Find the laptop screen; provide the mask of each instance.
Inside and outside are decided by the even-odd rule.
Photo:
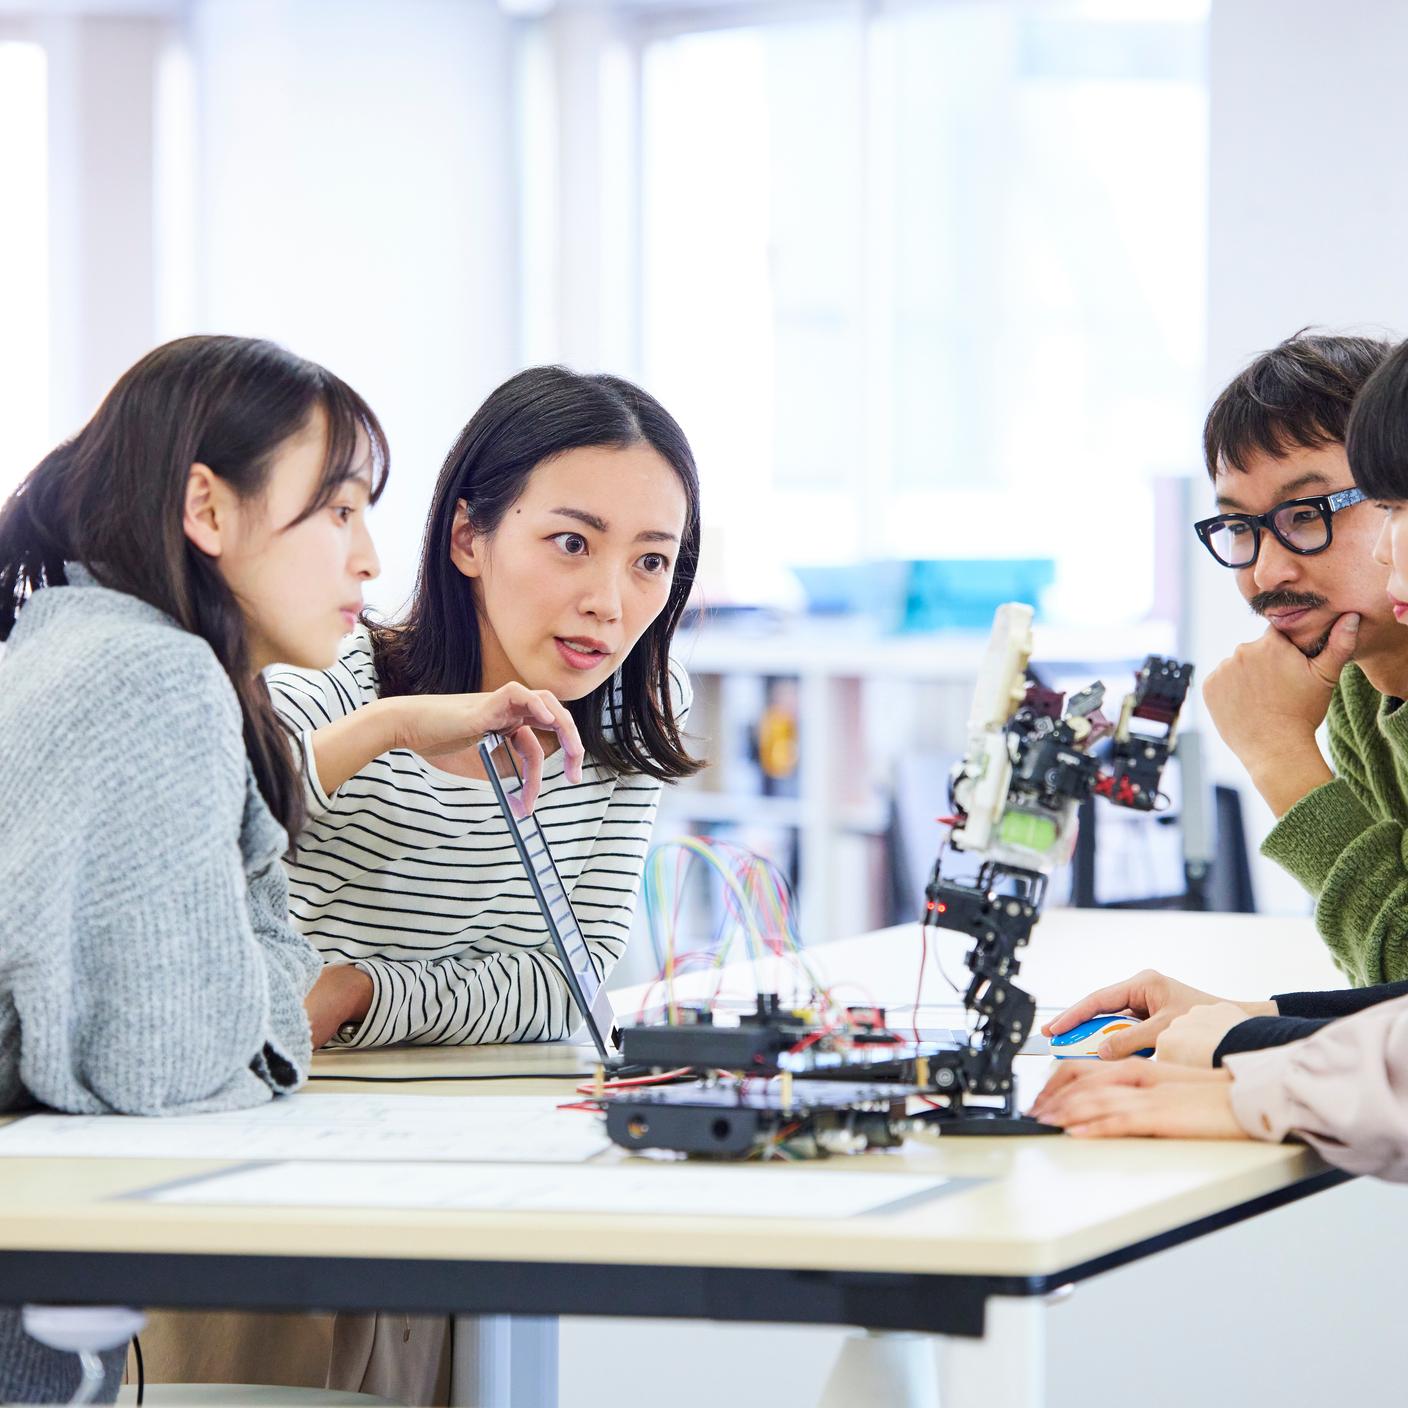
[[[479,743],[478,753],[528,877],[558,958],[563,966],[571,993],[601,1059],[611,1058],[618,1046],[611,1003],[596,969],[542,829],[534,814],[525,812],[521,803],[522,780],[513,751],[499,735],[489,734]]]

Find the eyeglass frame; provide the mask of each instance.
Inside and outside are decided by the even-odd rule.
[[[1328,549],[1333,542],[1333,516],[1343,509],[1368,500],[1369,496],[1361,488],[1354,487],[1329,494],[1294,498],[1275,505],[1264,514],[1234,512],[1216,515],[1193,524],[1196,535],[1217,563],[1231,570],[1241,570],[1255,565],[1259,556],[1263,530],[1268,531],[1288,551],[1301,556],[1316,555]],[[1289,542],[1274,526],[1273,518],[1285,509],[1299,506],[1313,507],[1319,510],[1325,527],[1326,539],[1322,545],[1312,548],[1300,548]],[[1252,555],[1247,562],[1233,565],[1224,561],[1211,545],[1209,538],[1215,527],[1230,520],[1245,523],[1251,527],[1254,537]]]

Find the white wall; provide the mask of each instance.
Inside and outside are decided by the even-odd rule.
[[[153,229],[153,81],[159,56],[172,31],[168,21],[149,15],[86,16],[42,12],[33,22],[30,35],[44,44],[48,66],[50,332],[50,439],[69,435],[85,421],[116,377],[155,341]]]
[[[366,396],[388,429],[393,459],[392,482],[372,521],[385,570],[368,598],[393,608],[410,589],[426,507],[439,466],[458,431],[485,395],[518,365],[518,243],[512,95],[514,23],[487,0],[195,0],[190,7],[197,117],[197,320],[203,329],[270,336],[329,366]]]
[[[1402,57],[1408,50],[1408,5],[1390,0],[1213,0],[1210,38],[1210,214],[1208,280],[1208,398],[1256,353],[1309,323],[1335,330],[1408,331],[1408,181],[1404,180],[1402,133],[1408,129],[1408,87],[1403,82]],[[1211,562],[1189,534],[1187,542],[1190,640],[1203,675],[1238,643],[1258,635],[1262,626],[1242,605],[1228,573]],[[1304,892],[1275,867],[1262,861],[1255,877],[1260,905],[1265,910],[1305,910]],[[1213,736],[1209,753],[1219,780],[1246,782],[1234,758]],[[1247,785],[1249,838],[1258,842],[1272,818]],[[1193,502],[1201,509],[1201,485],[1196,485]]]

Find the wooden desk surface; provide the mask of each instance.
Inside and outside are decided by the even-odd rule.
[[[694,1217],[179,1206],[145,1203],[124,1196],[159,1183],[230,1166],[205,1160],[0,1159],[0,1250],[382,1258],[400,1261],[537,1262],[673,1267],[736,1267],[943,1275],[1045,1276],[1169,1235],[1261,1199],[1285,1196],[1326,1167],[1301,1146],[1132,1140],[1088,1143],[1060,1138],[945,1138],[924,1134],[891,1153],[805,1164],[753,1165],[796,1183],[798,1209],[806,1208],[806,1180],[840,1167],[881,1179],[897,1171],[981,1181],[894,1213],[842,1220],[746,1218],[722,1209]],[[1233,995],[1262,995],[1276,988],[1339,985],[1308,922],[1172,915],[1052,911],[1043,922],[1023,970],[1049,1007],[1148,962]],[[586,1068],[590,1057],[578,1047],[538,1047],[322,1052],[314,1072],[336,1076],[548,1074]],[[814,950],[812,959],[830,981],[856,980],[891,1002],[912,989],[916,934],[905,927]],[[570,1081],[528,1080],[382,1085],[375,1089],[484,1096],[570,1092]],[[373,1086],[315,1081],[313,1090],[353,1092]],[[625,1163],[629,1156],[614,1150],[596,1163]],[[662,1162],[653,1176],[669,1178],[673,1166]]]
[[[152,1185],[230,1166],[207,1160],[6,1159],[0,1167],[0,1250],[383,1258],[407,1260],[576,1262],[619,1265],[750,1267],[1026,1277],[1055,1273],[1289,1188],[1325,1167],[1308,1149],[1292,1146],[1134,1141],[1093,1144],[1056,1137],[1020,1140],[917,1137],[893,1155],[845,1161],[845,1169],[881,1178],[898,1171],[985,1180],[973,1187],[889,1214],[838,1221],[753,1219],[719,1212],[692,1217],[174,1206],[122,1199]],[[806,1206],[806,1179],[826,1175],[827,1162],[767,1166],[770,1175],[793,1180],[799,1207]]]

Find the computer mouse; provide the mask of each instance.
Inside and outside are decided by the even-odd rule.
[[[1110,1033],[1136,1025],[1139,1020],[1126,1014],[1106,1014],[1093,1017],[1050,1039],[1051,1054],[1058,1059],[1098,1059],[1098,1049]],[[1145,1048],[1133,1054],[1144,1056],[1154,1056],[1153,1048]]]

